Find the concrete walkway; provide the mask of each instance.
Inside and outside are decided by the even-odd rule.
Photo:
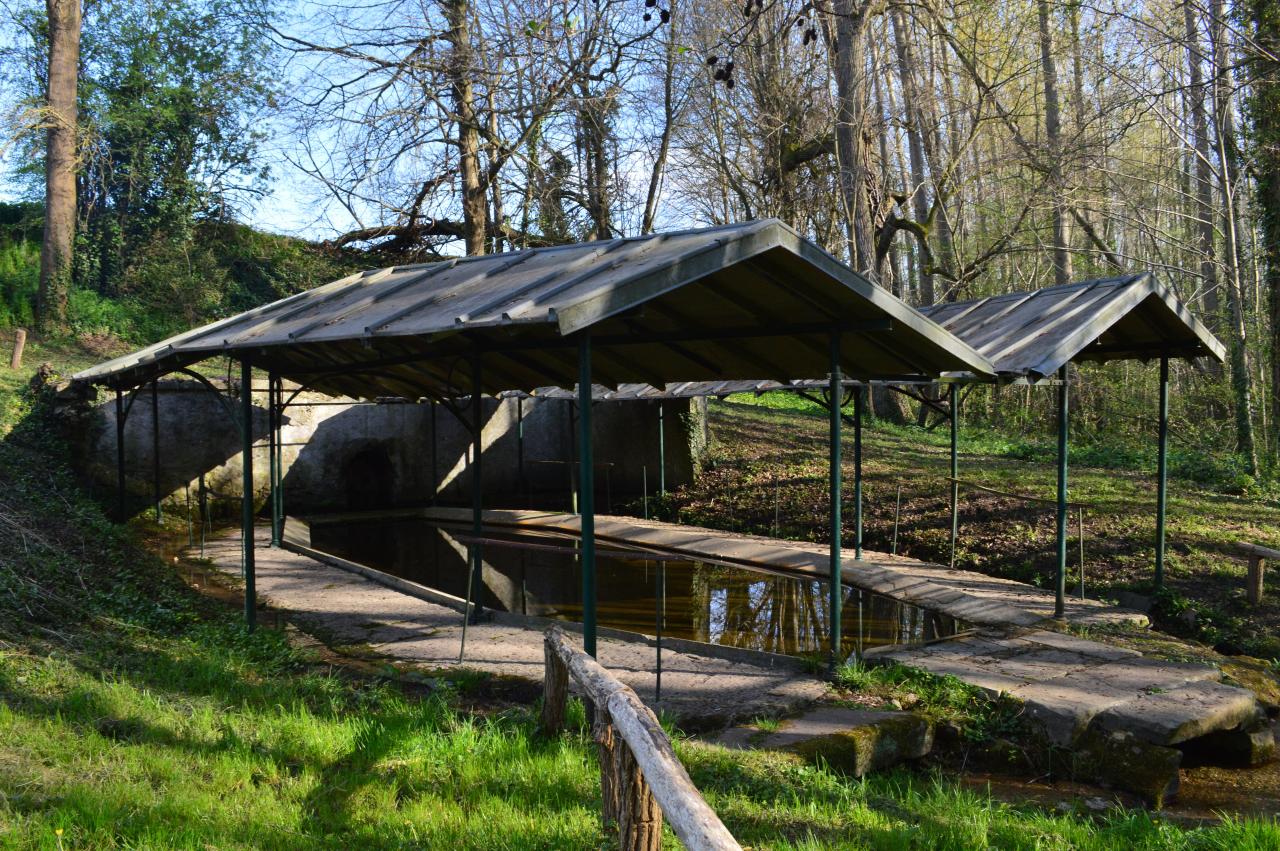
[[[973,625],[1032,627],[1053,614],[1054,595],[1026,584],[885,553],[864,551],[864,559],[843,558],[843,581],[847,585],[937,611]],[[829,577],[829,553],[826,546],[803,542],[781,540],[629,517],[596,515],[596,537],[603,542],[643,548],[721,562],[824,578]],[[548,530],[576,534],[581,530],[578,515],[513,509],[484,511],[485,526]],[[1089,599],[1067,598],[1065,615],[1069,622],[1084,625],[1124,622],[1146,625],[1148,621],[1142,613]],[[470,509],[436,507],[380,512],[379,518],[413,517],[456,523],[470,523]],[[318,516],[313,522],[367,518],[368,514]]]
[[[389,657],[433,669],[459,667],[458,655],[463,631],[460,611],[402,593],[350,572],[289,551],[269,547],[269,530],[259,527],[256,538],[256,574],[259,599],[285,611],[331,645],[361,644]],[[598,644],[598,660],[649,704],[693,726],[709,728],[761,716],[774,716],[794,712],[827,692],[826,683],[804,672],[799,661],[771,659],[761,653],[762,665],[664,648],[662,656],[662,701],[654,705],[655,649],[651,644],[600,637]],[[464,668],[540,681],[544,675],[542,628],[484,621],[468,628]],[[241,538],[238,530],[207,542],[206,555],[215,568],[234,578],[240,575]]]

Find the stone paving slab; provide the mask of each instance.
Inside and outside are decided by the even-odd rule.
[[[1024,702],[1028,715],[1040,723],[1053,744],[1070,748],[1091,729],[1134,736],[1156,745],[1172,745],[1216,731],[1234,729],[1254,719],[1259,709],[1251,691],[1220,683],[1221,673],[1214,666],[1144,658],[1135,651],[1048,630],[1011,631],[1002,638],[987,633],[939,642],[921,648],[887,648],[867,653],[869,661],[891,661],[958,678],[994,696],[1005,694]]]
[[[388,588],[367,578],[294,552],[269,547],[269,533],[260,527],[256,539],[256,573],[258,597],[291,614],[332,645],[361,644],[391,658],[432,668],[457,668],[463,618],[459,611]],[[655,648],[648,643],[601,637],[598,641],[598,660],[651,706],[692,725],[727,725],[746,718],[787,714],[803,708],[827,692],[826,682],[804,673],[800,664],[756,664],[664,648],[662,656],[662,701],[655,704]],[[489,621],[467,627],[465,668],[541,682],[544,668],[543,625],[527,626]],[[240,536],[238,531],[208,541],[204,550],[216,569],[230,576],[240,576]]]
[[[1141,653],[1132,649],[1105,644],[1077,637],[1068,633],[1061,633],[1044,630],[1040,630],[1022,635],[1022,640],[1054,648],[1076,652],[1087,657],[1105,661],[1115,661],[1121,659],[1141,657]]]
[[[1259,711],[1251,692],[1214,682],[1200,681],[1167,691],[1150,692],[1111,707],[1097,715],[1093,725],[1110,732],[1127,732],[1154,744],[1173,745],[1216,731],[1233,729],[1254,719]]]
[[[1009,690],[1006,694],[1024,702],[1028,716],[1041,724],[1051,744],[1062,747],[1069,747],[1078,741],[1098,714],[1135,696],[1135,692],[1112,688],[1083,677],[1064,677],[1046,681],[1026,683]]]

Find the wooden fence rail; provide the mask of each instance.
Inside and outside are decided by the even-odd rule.
[[[572,645],[562,629],[554,625],[547,629],[544,646],[545,672],[541,725],[544,734],[557,735],[563,728],[570,678],[584,692],[591,713],[593,737],[597,744],[602,778],[603,819],[616,824],[622,851],[657,851],[661,846],[663,816],[684,845],[692,851],[742,851],[738,843],[698,792],[654,714],[642,703],[633,690],[619,681],[593,658]]]

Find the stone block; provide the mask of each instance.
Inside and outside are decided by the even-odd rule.
[[[1025,702],[1028,716],[1042,727],[1050,743],[1059,747],[1070,747],[1083,735],[1095,716],[1112,706],[1132,698],[1133,692],[1109,687],[1092,679],[1085,673],[1042,682],[1026,683],[1009,691],[1010,696]]]
[[[834,769],[853,777],[861,777],[870,772],[889,768],[905,760],[923,757],[933,748],[933,725],[923,716],[906,712],[859,712],[848,710],[862,718],[837,729],[831,729],[826,725],[809,725],[809,735],[787,744],[785,748],[812,762],[822,762]],[[784,735],[796,735],[800,728],[789,726]]]
[[[1069,757],[1073,778],[1078,781],[1093,782],[1139,795],[1148,806],[1159,809],[1173,799],[1179,789],[1179,770],[1183,754],[1178,749],[1156,745],[1125,732],[1109,732],[1090,730],[1079,742]]]
[[[1138,651],[1088,640],[1066,633],[1061,633],[1044,630],[1040,630],[1020,636],[1025,640],[1054,648],[1078,653],[1100,661],[1107,662],[1141,657]]]
[[[1147,691],[1130,700],[1119,703],[1098,714],[1093,723],[1101,730],[1130,733],[1149,742],[1161,745],[1173,745],[1217,731],[1237,728],[1253,719],[1257,711],[1257,705],[1252,693],[1246,690],[1213,682],[1195,682],[1167,691]]]

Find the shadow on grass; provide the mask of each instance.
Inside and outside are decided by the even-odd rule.
[[[404,826],[394,811],[374,816],[359,803],[366,791],[395,788],[395,805],[426,799],[449,801],[454,808],[441,822],[465,822],[471,809],[495,798],[517,812],[537,813],[551,823],[574,821],[596,806],[571,756],[581,745],[573,739],[545,740],[536,736],[529,711],[515,711],[479,721],[455,711],[445,693],[420,699],[398,695],[386,684],[353,682],[277,664],[257,664],[243,648],[214,653],[186,640],[158,639],[150,646],[103,655],[0,663],[0,698],[17,718],[42,722],[29,729],[65,728],[74,738],[73,753],[100,752],[102,739],[111,742],[113,768],[94,778],[49,775],[50,783],[75,785],[75,802],[40,794],[10,797],[9,806],[35,819],[73,805],[77,812],[110,813],[117,807],[119,790],[132,782],[131,773],[151,761],[179,766],[189,783],[215,774],[230,760],[244,762],[240,770],[252,778],[287,776],[306,780],[307,794],[288,803],[303,838],[332,845],[336,837],[360,838],[360,845],[401,844],[392,835],[370,838],[379,818],[397,828]],[[187,829],[163,814],[182,809],[160,789],[146,808],[152,817],[121,818],[118,836],[128,839],[131,824],[144,833],[174,829],[176,836]],[[206,825],[207,838],[256,845],[271,841],[272,825],[252,823],[253,813],[226,813],[227,819],[249,819],[243,837],[228,836],[226,824]],[[513,763],[525,764],[538,781],[523,784],[510,781]],[[235,640],[234,628],[201,633],[200,641]],[[261,794],[275,794],[267,782]]]

